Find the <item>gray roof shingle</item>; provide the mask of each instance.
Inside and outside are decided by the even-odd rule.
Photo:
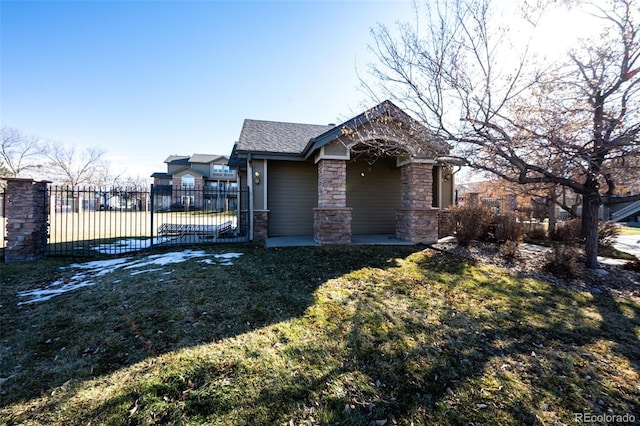
[[[336,126],[292,123],[245,119],[241,133],[236,147],[238,151],[266,152],[275,153],[302,154],[310,139],[320,135]]]
[[[189,159],[190,164],[191,163],[210,163],[210,162],[222,159],[227,161],[228,157],[223,155],[199,154],[193,154]]]
[[[163,162],[168,163],[175,163],[173,162],[187,163],[189,159],[189,156],[175,155],[171,155]]]

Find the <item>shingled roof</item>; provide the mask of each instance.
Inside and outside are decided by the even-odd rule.
[[[364,128],[363,136],[369,136],[371,141],[384,141],[387,134],[397,139],[396,131],[406,132],[405,151],[418,158],[433,158],[447,153],[451,147],[433,138],[425,127],[388,100],[339,125],[318,125],[245,119],[238,142],[234,145],[228,165],[241,168],[248,158],[266,158],[293,161],[305,161],[312,157],[320,148],[340,138]],[[366,127],[370,122],[373,127]],[[385,116],[391,120],[383,119]]]
[[[311,139],[322,134],[336,126],[329,125],[317,125],[244,119],[243,127],[236,148],[239,151],[271,153],[302,154],[305,148]]]
[[[208,163],[219,160],[226,160],[229,158],[226,156],[221,155],[199,154],[193,154],[189,159],[190,164],[191,163]]]
[[[187,164],[189,160],[189,156],[177,155],[170,155],[170,156],[166,158],[164,162],[167,163],[174,163]]]

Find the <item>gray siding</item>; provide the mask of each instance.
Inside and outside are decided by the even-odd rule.
[[[362,160],[347,163],[347,206],[352,208],[352,235],[373,234],[395,234],[396,228],[396,209],[401,208],[400,177],[400,169],[395,167],[395,160],[389,159],[380,159],[371,165]]]
[[[317,206],[318,199],[317,192],[317,167],[310,163],[274,161],[267,162],[268,188],[267,200],[269,212],[269,236],[280,236],[313,235],[314,229],[313,225],[314,217],[313,209]]]
[[[341,142],[337,141],[339,142],[334,142],[325,146],[324,148],[325,150],[325,154],[330,155],[347,155],[347,149],[345,145]]]
[[[210,174],[210,169],[209,164],[196,163],[192,163],[190,168],[196,171],[205,176],[209,176]]]
[[[442,197],[442,204],[439,208],[445,209],[453,205],[454,200],[453,199],[453,188],[454,178],[452,175],[447,181],[443,181],[441,185]]]

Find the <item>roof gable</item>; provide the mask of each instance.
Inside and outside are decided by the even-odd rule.
[[[408,142],[406,148],[408,152],[419,157],[421,149],[416,149],[417,144],[408,141],[423,143],[430,146],[428,150],[430,154],[436,151],[443,153],[448,151],[447,147],[429,137],[427,129],[420,123],[390,101],[385,101],[310,140],[304,151],[305,158],[308,158],[324,146],[342,137],[346,136],[357,142],[358,138],[362,140],[389,139],[391,135],[396,138],[401,135]]]
[[[207,177],[204,174],[194,169],[186,167],[177,171],[172,174],[173,177],[182,177],[186,175],[191,175],[198,178]]]

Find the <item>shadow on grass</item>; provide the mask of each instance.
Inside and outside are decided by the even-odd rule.
[[[406,256],[418,249],[414,247],[391,247],[379,250],[369,250],[365,247],[265,250],[260,247],[247,245],[234,247],[202,247],[212,253],[235,250],[244,254],[232,266],[210,265],[198,262],[198,258],[180,264],[166,265],[159,270],[133,276],[127,271],[111,274],[94,285],[61,295],[45,302],[18,306],[17,291],[41,287],[61,277],[67,277],[75,272],[61,272],[59,266],[70,263],[60,258],[32,263],[3,265],[2,292],[2,354],[0,377],[9,378],[0,389],[1,407],[44,394],[70,380],[80,381],[106,375],[150,357],[239,335],[270,324],[301,316],[314,300],[313,292],[327,280],[365,267],[386,268],[395,264],[392,259]]]
[[[158,288],[159,296],[121,302],[132,318],[118,324],[125,330],[139,330],[120,347],[133,342],[143,349],[122,365],[106,368],[103,375],[153,355],[213,342],[203,354],[195,350],[167,366],[149,365],[154,378],[147,380],[137,377],[92,409],[77,414],[77,424],[93,420],[130,424],[207,423],[248,424],[382,424],[386,422],[404,424],[456,424],[474,422],[490,424],[530,424],[574,421],[573,413],[638,413],[640,345],[636,331],[640,325],[640,305],[601,294],[578,293],[530,280],[517,280],[507,274],[441,253],[415,253],[416,248],[355,248],[250,250],[228,272],[224,286],[208,270],[184,272],[194,282],[210,283],[209,292],[204,284],[172,294]],[[193,317],[196,330],[187,330],[184,315]],[[48,411],[66,402],[59,399],[52,402]],[[232,336],[242,340],[232,344],[222,344]],[[153,310],[142,310],[142,304],[153,304]]]

